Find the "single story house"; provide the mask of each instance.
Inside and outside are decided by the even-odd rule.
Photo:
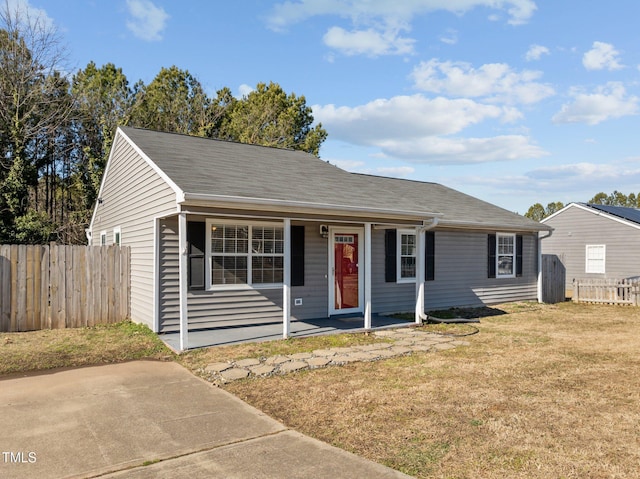
[[[117,130],[88,233],[90,245],[119,244],[131,246],[131,317],[160,333],[180,332],[180,350],[188,347],[188,331],[278,322],[285,337],[289,337],[291,322],[344,315],[359,318],[364,329],[371,329],[373,316],[389,313],[411,311],[420,323],[426,308],[432,309],[538,299],[539,232],[552,228],[439,184],[347,172],[304,152],[123,127]]]
[[[569,297],[573,292],[573,280],[590,279],[623,279],[640,277],[640,209],[580,203],[572,203],[541,221],[554,229],[553,236],[542,243],[542,254],[556,254],[566,269],[566,290]]]

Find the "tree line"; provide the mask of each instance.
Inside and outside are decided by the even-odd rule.
[[[631,193],[627,195],[615,190],[609,194],[602,192],[598,193],[586,203],[591,204],[627,207],[636,208],[640,208],[640,194]],[[566,206],[561,202],[551,202],[545,207],[539,203],[532,205],[525,214],[525,216],[536,221],[540,221],[560,210]]]
[[[196,77],[175,66],[162,69],[150,83],[137,82],[131,85],[122,69],[111,63],[99,67],[93,62],[71,75],[63,74],[65,51],[55,30],[46,22],[18,10],[11,10],[7,1],[0,11],[0,243],[45,243],[51,241],[69,244],[85,244],[85,229],[88,225],[116,129],[121,125],[278,147],[302,150],[318,156],[320,147],[328,135],[321,125],[313,126],[314,117],[304,97],[286,93],[277,83],[259,83],[251,93],[239,99],[226,86],[210,96]]]

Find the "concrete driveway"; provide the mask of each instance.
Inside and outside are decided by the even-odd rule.
[[[338,478],[342,477],[399,478],[407,476],[291,430],[230,394],[201,380],[179,365],[171,362],[137,361],[128,363],[55,371],[43,374],[0,379],[0,478],[128,477],[137,478]]]

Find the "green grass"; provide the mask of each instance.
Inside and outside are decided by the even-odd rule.
[[[15,333],[0,333],[0,375],[65,367],[73,367],[112,363],[138,359],[171,359],[174,355],[154,333],[145,326],[127,321],[118,323],[85,328],[62,329]]]

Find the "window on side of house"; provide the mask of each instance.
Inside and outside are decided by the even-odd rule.
[[[397,283],[410,282],[415,282],[416,278],[416,261],[417,257],[416,236],[415,231],[409,230],[397,230]]]
[[[496,236],[497,244],[496,253],[496,267],[497,277],[500,278],[515,277],[516,255],[516,234],[508,234],[498,233]]]
[[[120,227],[116,227],[113,231],[114,239],[114,244],[121,246],[121,229]]]
[[[249,224],[238,224],[210,221],[208,229],[208,252],[210,259],[210,265],[209,284],[212,288],[241,285],[266,287],[272,285],[281,285],[284,277],[284,231],[282,225],[268,224],[253,225]]]
[[[105,231],[101,231],[100,234],[100,245],[102,246],[106,245],[107,237],[107,232]]]
[[[586,245],[586,251],[585,272],[588,273],[604,274],[606,271],[606,245]]]

